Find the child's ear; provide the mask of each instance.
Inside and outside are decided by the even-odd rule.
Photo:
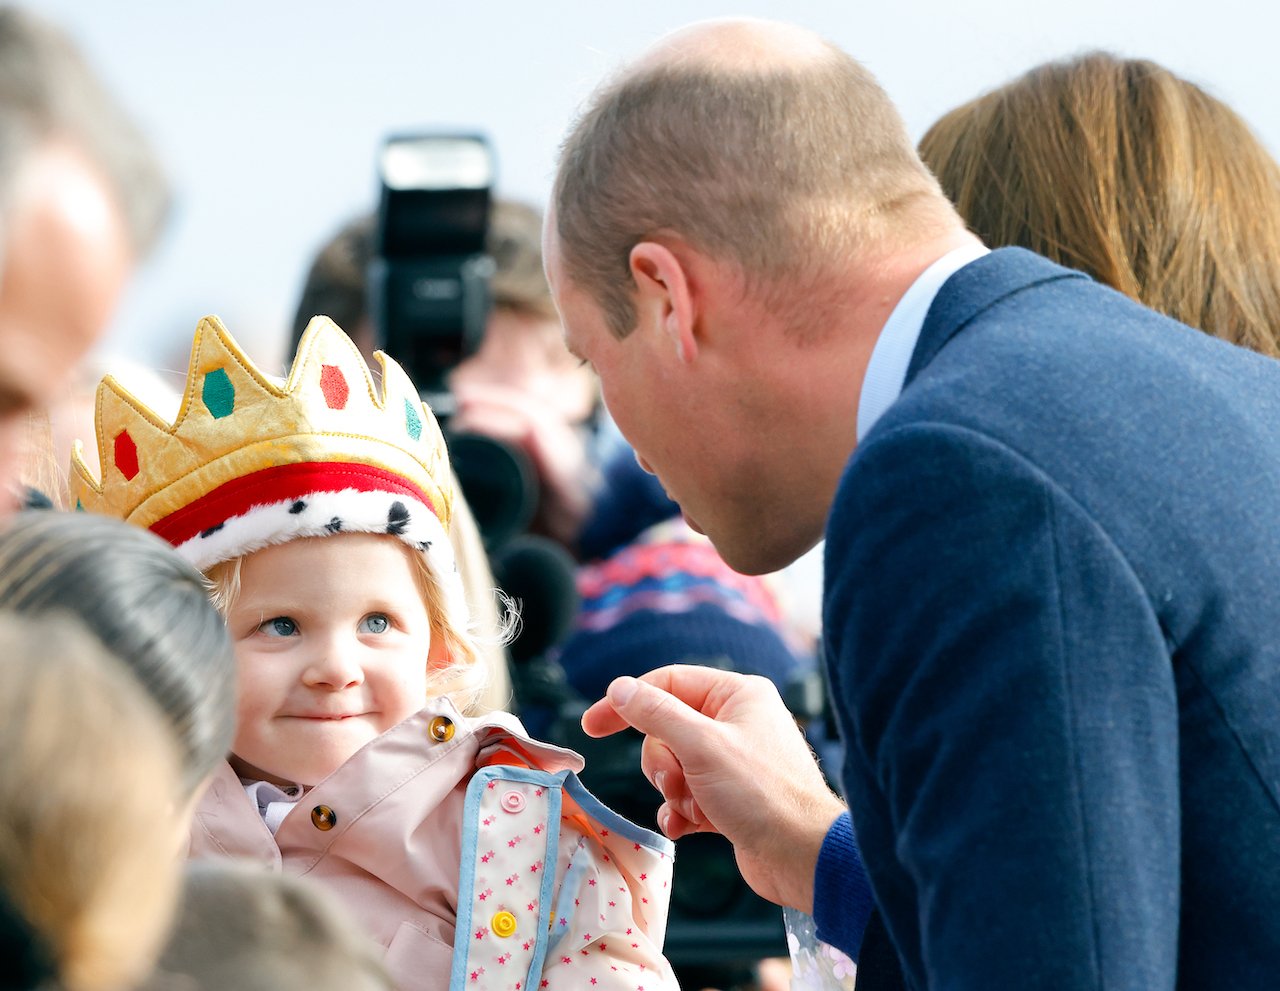
[[[452,662],[452,655],[446,640],[440,631],[433,631],[428,654],[428,670],[439,670],[448,667]]]

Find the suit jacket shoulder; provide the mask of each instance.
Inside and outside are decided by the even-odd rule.
[[[829,519],[824,623],[836,705],[850,748],[845,784],[877,898],[912,985],[1138,987],[1223,983],[1254,988],[1280,959],[1280,935],[1265,920],[1280,916],[1280,529],[1273,520],[1280,497],[1280,372],[1276,363],[1203,335],[1024,251],[996,251],[953,275],[933,302],[901,397],[868,433],[846,469]]]

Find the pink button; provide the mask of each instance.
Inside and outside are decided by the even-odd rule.
[[[526,802],[524,795],[517,791],[512,790],[505,793],[501,799],[501,805],[504,810],[509,813],[517,813],[521,811],[525,808]]]

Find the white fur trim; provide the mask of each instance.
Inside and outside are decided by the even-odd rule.
[[[178,545],[178,552],[201,571],[262,548],[305,537],[329,536],[335,533],[363,533],[392,534],[426,555],[432,570],[440,582],[452,624],[460,631],[468,629],[468,612],[461,578],[449,536],[434,513],[423,502],[397,493],[348,489],[337,492],[310,493],[298,498],[258,506]],[[398,505],[400,510],[393,514],[391,509]]]

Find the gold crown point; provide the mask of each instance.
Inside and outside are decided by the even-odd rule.
[[[401,368],[392,359],[380,358],[383,370],[380,390],[355,344],[326,316],[310,321],[285,382],[263,374],[215,316],[208,315],[196,327],[182,401],[173,423],[159,416],[111,376],[106,376],[98,388],[96,434],[102,471],[97,479],[85,464],[81,448],[72,448],[72,496],[84,506],[148,526],[210,493],[220,485],[264,469],[290,463],[331,461],[367,464],[409,480],[421,490],[447,528],[451,509],[452,487],[440,428]]]

